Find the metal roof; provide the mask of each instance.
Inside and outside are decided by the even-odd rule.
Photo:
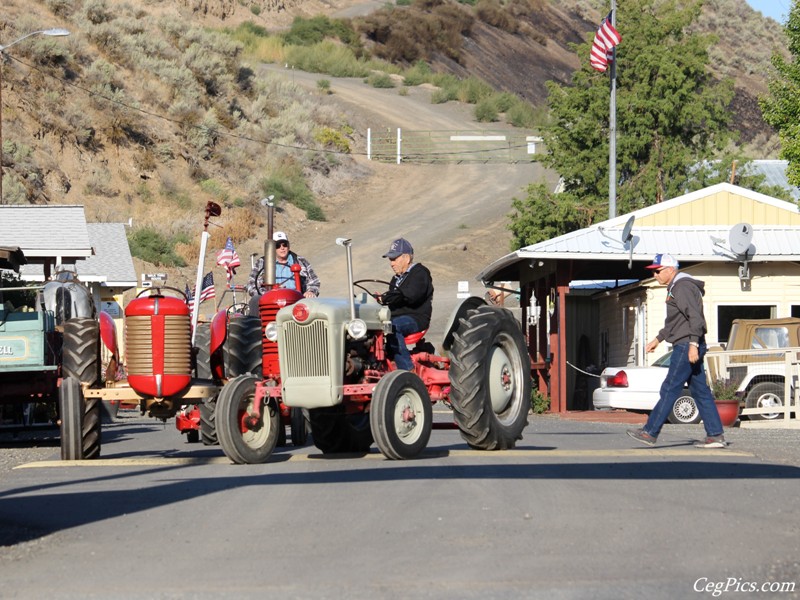
[[[526,265],[530,267],[547,267],[547,261],[570,259],[579,261],[574,279],[630,278],[629,261],[649,264],[655,254],[662,252],[673,254],[681,263],[737,261],[737,257],[728,246],[728,239],[732,224],[696,224],[688,223],[684,226],[637,226],[636,220],[711,196],[721,191],[732,193],[795,215],[800,214],[797,205],[729,184],[722,183],[569,233],[525,247],[502,257],[485,268],[476,278],[481,281],[520,280],[519,269]],[[747,259],[753,262],[782,261],[800,261],[800,227],[776,224],[754,226],[752,242]],[[634,221],[630,242],[622,239],[623,227],[631,217]]]
[[[62,260],[89,257],[92,253],[83,206],[75,205],[57,205],[53,206],[35,205],[0,205],[0,243],[9,246],[18,246],[28,259],[61,257]]]
[[[94,254],[87,259],[80,259],[75,262],[75,270],[80,280],[87,283],[92,282],[98,282],[107,287],[121,287],[126,288],[135,287],[137,283],[137,277],[125,231],[125,223],[86,223],[87,228]],[[23,279],[30,281],[44,281],[44,273],[42,264],[29,264],[21,267],[20,272]]]
[[[125,223],[88,223],[87,228],[95,252],[92,257],[76,261],[76,267],[79,277],[87,281],[91,277],[104,282],[106,286],[121,287],[135,287],[137,283],[137,277],[125,231]]]
[[[746,173],[750,174],[754,173],[766,176],[764,182],[767,185],[780,187],[786,189],[794,200],[800,200],[800,188],[789,183],[787,176],[788,161],[784,160],[754,160],[745,164],[743,169]]]

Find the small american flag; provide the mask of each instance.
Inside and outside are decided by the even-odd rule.
[[[205,300],[216,298],[215,288],[213,278],[213,273],[209,272],[204,277],[201,283],[201,291],[199,297],[201,303]],[[187,299],[187,303],[190,311],[193,310],[195,295],[190,291],[187,282],[185,292]]]
[[[620,43],[622,38],[612,23],[612,13],[610,12],[602,21],[595,35],[590,53],[590,63],[593,68],[600,72],[606,72],[609,62],[613,60],[613,49]]]
[[[226,271],[227,284],[230,286],[233,277],[236,273],[235,268],[240,266],[240,259],[234,247],[231,237],[228,237],[224,248],[217,253],[217,265],[223,266]]]

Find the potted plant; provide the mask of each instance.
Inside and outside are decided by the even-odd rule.
[[[712,381],[711,389],[719,415],[723,425],[729,427],[734,425],[738,419],[740,404],[740,398],[738,392],[739,383],[733,380],[718,378]]]

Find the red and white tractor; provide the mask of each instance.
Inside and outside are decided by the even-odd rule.
[[[530,363],[522,330],[512,313],[504,308],[487,305],[481,298],[467,298],[452,315],[442,346],[450,355],[436,354],[421,334],[406,338],[414,363],[414,372],[397,370],[386,352],[386,337],[392,330],[390,310],[376,301],[377,293],[367,288],[367,284],[386,284],[372,280],[353,281],[351,240],[339,238],[336,243],[346,248],[348,279],[351,291],[350,299],[298,299],[277,311],[274,321],[264,324],[264,358],[277,347],[280,378],[241,375],[226,382],[216,401],[216,427],[222,449],[233,463],[263,463],[269,459],[279,439],[281,405],[306,411],[314,443],[323,453],[366,452],[374,441],[388,459],[409,459],[418,456],[427,446],[433,426],[432,404],[440,401],[452,409],[455,423],[470,447],[483,450],[512,449],[527,423],[531,394]],[[366,291],[356,303],[355,286]]]

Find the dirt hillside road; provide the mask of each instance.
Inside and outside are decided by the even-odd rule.
[[[352,149],[364,174],[347,183],[324,203],[328,222],[305,222],[296,227],[286,223],[294,248],[309,259],[322,281],[322,296],[341,296],[347,293],[345,251],[334,243],[337,236],[353,239],[354,278],[388,280],[392,274],[386,259],[381,258],[393,238],[404,237],[414,245],[416,261],[424,264],[432,271],[435,286],[434,319],[428,339],[440,346],[444,328],[457,301],[456,294],[458,281],[469,281],[470,293],[481,296],[486,289],[474,278],[487,264],[509,252],[511,236],[506,227],[513,197],[522,198],[527,184],[543,181],[554,184],[555,176],[537,164],[461,164],[445,165],[383,164],[365,159],[366,147]],[[359,133],[366,135],[366,129],[399,128],[410,130],[512,130],[510,126],[500,123],[484,124],[474,121],[471,106],[460,103],[430,104],[430,90],[418,87],[409,88],[408,95],[401,96],[396,89],[376,89],[355,78],[335,78],[267,64],[263,69],[286,77],[317,94],[317,79],[329,79],[333,93],[325,98],[346,112]]]

